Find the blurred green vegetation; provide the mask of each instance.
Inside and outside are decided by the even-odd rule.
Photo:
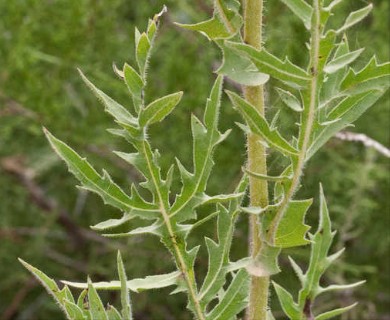
[[[130,100],[123,85],[116,79],[111,66],[134,62],[133,43],[134,25],[145,29],[147,18],[160,10],[164,2],[170,10],[164,19],[150,67],[149,97],[157,97],[180,89],[186,93],[177,112],[150,132],[168,164],[176,155],[189,165],[191,159],[191,144],[188,130],[190,113],[201,114],[214,76],[211,71],[217,68],[221,54],[204,38],[176,27],[172,21],[188,22],[199,21],[211,15],[211,1],[199,0],[136,1],[60,0],[17,0],[0,2],[0,314],[3,320],[57,319],[61,317],[57,307],[43,289],[35,283],[17,261],[19,256],[57,279],[84,280],[89,273],[94,281],[111,279],[116,276],[115,258],[117,249],[121,249],[129,277],[140,277],[146,274],[170,271],[173,264],[165,249],[152,238],[137,237],[126,240],[107,241],[87,230],[89,226],[120,213],[104,205],[98,197],[75,188],[76,181],[50,149],[42,134],[41,126],[45,126],[88,158],[99,168],[108,168],[114,179],[124,186],[138,178],[132,169],[111,154],[111,150],[125,150],[129,148],[124,142],[107,134],[106,129],[114,125],[79,78],[76,68],[80,67],[98,86],[125,105],[129,105]],[[361,303],[347,319],[390,319],[390,264],[389,260],[390,192],[389,162],[387,158],[356,143],[332,139],[307,167],[301,194],[317,198],[319,181],[323,183],[338,234],[336,247],[347,247],[344,259],[328,273],[329,281],[349,282],[367,278],[366,286],[353,291],[331,296],[323,304],[345,304],[357,300]],[[265,42],[268,49],[280,56],[289,55],[296,64],[304,65],[306,57],[302,54],[308,34],[286,7],[278,1],[268,1],[266,5]],[[360,66],[375,53],[380,61],[389,60],[389,1],[375,0],[373,14],[349,33],[351,47],[366,47]],[[239,176],[245,153],[245,140],[239,129],[235,128],[232,134],[216,154],[217,167],[209,185],[210,190],[231,190]],[[183,295],[169,296],[169,290],[132,295],[137,319],[190,319],[183,312],[186,301]],[[349,130],[366,134],[388,147],[390,142],[390,117],[389,98],[388,94]],[[233,257],[240,257],[246,250],[246,222],[243,217],[237,229]],[[298,284],[286,260],[281,260],[283,273],[277,276],[277,281],[293,288]],[[363,6],[365,1],[344,1],[334,22],[341,22],[351,10]],[[237,116],[225,100],[221,126],[226,129],[237,120]],[[268,90],[269,116],[282,106],[274,91]],[[302,266],[307,262],[308,247],[286,253],[296,256]],[[199,243],[203,234],[213,235],[214,227],[212,223],[191,240]],[[281,116],[288,131],[294,117],[286,109]],[[272,154],[269,163],[270,171],[278,171],[280,158]],[[203,249],[198,265],[201,270],[206,268],[207,258]],[[309,221],[316,225],[317,211],[313,205]],[[114,302],[117,296],[110,292],[104,297]],[[207,207],[200,214],[207,214]]]

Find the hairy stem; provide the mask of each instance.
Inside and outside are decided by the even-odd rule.
[[[299,186],[300,180],[303,173],[306,158],[306,154],[309,147],[315,117],[316,109],[318,102],[318,82],[320,69],[318,71],[319,63],[319,56],[321,31],[320,18],[320,7],[319,0],[313,0],[313,15],[311,31],[311,49],[310,47],[311,58],[309,67],[309,71],[311,75],[311,80],[309,90],[309,97],[308,101],[305,101],[305,105],[301,119],[301,127],[298,140],[299,152],[297,159],[293,159],[293,175],[291,185],[286,194],[281,204],[269,231],[269,239],[272,244],[274,242],[278,226],[284,215],[288,206]]]
[[[261,49],[262,43],[262,22],[263,0],[243,0],[244,16],[244,42],[258,49]],[[257,320],[266,319],[269,285],[269,277],[260,277],[252,276],[251,280],[249,296],[249,306],[247,312],[247,320]],[[266,154],[266,150],[259,137],[253,134],[249,134],[247,140],[248,148],[247,152],[248,156],[248,169],[252,172],[265,175],[267,174]],[[268,204],[268,188],[267,181],[254,178],[249,176],[250,194],[250,202],[252,206],[257,206],[266,207]],[[258,219],[255,215],[250,216],[249,227],[250,231],[249,240],[250,255],[255,258],[260,251],[262,246],[262,242],[260,238]],[[264,97],[263,86],[256,86],[254,87],[243,87],[244,98],[256,108],[264,116]]]
[[[184,278],[188,291],[188,296],[194,310],[193,310],[198,320],[205,320],[205,316],[200,305],[199,300],[197,296],[195,279],[193,275],[194,274],[193,270],[189,270],[184,257],[176,240],[176,236],[172,226],[169,214],[169,209],[168,205],[160,191],[161,186],[160,183],[160,179],[155,173],[153,169],[153,163],[152,156],[148,147],[144,140],[142,143],[142,151],[145,157],[151,178],[155,188],[160,206],[160,210],[164,220],[169,236],[174,253],[176,263],[180,270]]]

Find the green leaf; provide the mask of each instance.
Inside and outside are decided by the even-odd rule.
[[[313,13],[313,9],[306,1],[302,0],[282,0],[283,3],[288,6],[293,13],[299,18],[301,19],[305,26],[307,30],[310,30],[311,26],[311,18]]]
[[[124,265],[121,256],[120,251],[118,251],[117,258],[117,267],[120,281],[121,285],[121,298],[122,312],[123,320],[132,320],[132,311],[130,297],[127,286],[127,278]]]
[[[18,257],[19,262],[40,282],[49,294],[53,297],[60,307],[65,314],[68,319],[71,319],[66,307],[64,305],[64,292],[61,292],[56,283],[53,279],[49,278],[46,274],[19,258]]]
[[[279,96],[284,103],[290,108],[294,111],[298,112],[302,112],[303,110],[302,105],[298,98],[295,97],[291,92],[283,90],[279,88],[277,88],[277,93],[278,91]]]
[[[55,137],[48,131],[44,129],[45,134],[51,145],[56,152],[66,163],[69,169],[82,184],[85,189],[92,191],[100,195],[104,201],[106,203],[125,211],[131,211],[131,214],[143,216],[147,216],[155,218],[160,216],[159,211],[157,207],[144,201],[141,202],[137,197],[130,197],[116,184],[112,180],[108,173],[104,171],[103,175],[99,175],[93,167],[87,162],[85,158],[81,158],[77,153],[64,143]]]
[[[69,314],[70,319],[74,319],[79,320],[87,319],[87,315],[85,314],[84,313],[82,309],[73,302],[70,301],[66,299],[63,300],[64,307],[67,311],[68,316]]]
[[[302,269],[299,266],[290,256],[288,257],[291,265],[296,274],[302,285],[303,285],[304,279],[305,279],[303,273]]]
[[[90,228],[97,231],[101,231],[110,229],[115,228],[124,224],[133,219],[135,217],[131,214],[127,214],[126,212],[120,219],[109,219],[92,226],[90,226]]]
[[[341,56],[336,58],[328,63],[324,68],[324,72],[329,73],[327,74],[332,74],[348,65],[358,58],[360,55],[364,50],[365,49],[360,49],[355,51],[347,53]]]
[[[175,23],[179,26],[186,29],[195,31],[199,32],[205,36],[210,40],[213,40],[230,38],[236,34],[239,30],[242,24],[242,19],[238,12],[239,7],[239,3],[237,1],[233,1],[233,6],[228,7],[225,1],[219,0],[214,0],[214,11],[213,18],[196,24],[185,24]]]
[[[107,315],[109,320],[122,320],[124,319],[119,312],[115,307],[108,304],[106,310]]]
[[[294,301],[293,298],[289,292],[285,289],[276,283],[272,282],[273,285],[279,301],[283,310],[287,316],[291,319],[301,319],[301,313],[298,306]]]
[[[142,92],[145,85],[145,84],[141,77],[132,67],[125,63],[123,73],[125,82],[132,96],[132,97],[134,104],[135,109],[137,112],[140,110],[142,103]]]
[[[310,80],[310,78],[306,71],[291,63],[287,58],[283,61],[279,59],[264,49],[260,50],[257,50],[253,47],[245,44],[225,41],[225,44],[251,60],[260,72],[268,74],[277,79],[293,87],[306,87]]]
[[[335,291],[349,290],[359,286],[365,283],[366,281],[364,280],[362,281],[356,282],[351,284],[335,285],[330,285],[324,288],[322,287],[320,287],[318,291],[318,295],[326,292]]]
[[[298,151],[291,146],[280,134],[277,130],[270,128],[267,122],[259,112],[254,107],[239,96],[237,94],[230,91],[226,91],[229,97],[235,108],[239,109],[238,110],[246,121],[252,132],[256,134],[261,136],[265,141],[284,154],[296,155]]]
[[[244,173],[245,171],[248,175],[261,180],[270,181],[281,181],[290,180],[291,178],[291,176],[284,175],[276,176],[270,176],[262,174],[252,172],[244,168]]]
[[[351,305],[343,308],[339,308],[331,311],[326,312],[316,316],[314,319],[317,320],[325,320],[333,318],[346,312],[350,310],[356,306],[358,304],[356,303],[355,303]]]
[[[246,268],[249,274],[259,277],[265,277],[279,273],[281,271],[278,264],[278,257],[282,249],[278,247],[273,247],[263,243],[260,251],[258,254],[253,260]]]
[[[87,301],[87,296],[88,292],[87,289],[84,289],[80,294],[77,301],[77,305],[80,309],[85,310],[87,309],[86,303]]]
[[[306,200],[291,200],[277,228],[274,239],[269,239],[270,243],[277,247],[284,248],[306,245],[311,242],[305,238],[307,231],[311,228],[303,222],[308,209],[312,203],[312,199],[308,199]],[[265,212],[263,218],[263,226],[262,226],[264,234],[266,234],[276,212],[270,213]]]
[[[141,76],[144,80],[146,76],[146,72],[148,61],[150,54],[151,44],[149,39],[146,33],[142,33],[137,43],[136,44],[136,58]]]
[[[269,309],[267,312],[267,319],[265,320],[275,320],[275,319],[271,311]]]
[[[222,320],[234,318],[235,316],[247,306],[247,292],[249,288],[249,275],[244,269],[240,269],[234,277],[232,281],[222,298],[214,308],[211,312],[206,315],[206,320]]]
[[[89,309],[91,316],[91,320],[108,320],[107,314],[106,314],[104,306],[95,288],[92,283],[90,278],[88,276],[88,293]]]
[[[256,86],[265,84],[269,79],[269,75],[264,73],[258,72],[257,68],[254,65],[249,59],[244,57],[231,48],[226,46],[221,42],[217,42],[221,48],[223,53],[223,58],[221,66],[215,71],[219,74],[225,75],[231,79],[239,84],[247,86]]]
[[[181,276],[181,271],[176,271],[171,273],[158,275],[148,276],[144,278],[135,279],[127,281],[127,285],[128,289],[134,292],[138,292],[153,289],[157,289],[166,287],[177,284],[178,281]],[[93,283],[93,287],[97,290],[121,290],[121,281],[111,281],[109,282],[101,282]],[[72,287],[77,288],[84,289],[88,288],[88,283],[72,282],[63,280],[61,282]]]
[[[356,94],[372,90],[382,90],[384,91],[388,89],[390,85],[390,62],[378,64],[375,55],[368,63],[365,67],[358,71],[355,71],[351,68],[348,73],[345,77],[341,84],[341,88],[345,94]]]
[[[369,5],[363,8],[356,11],[350,13],[346,20],[341,28],[337,30],[338,35],[354,25],[358,23],[366,17],[371,11],[373,7],[374,6],[370,3]]]
[[[355,121],[367,110],[378,101],[383,94],[383,92],[374,90],[372,91],[366,92],[358,96],[351,96],[346,98],[337,106],[332,114],[333,117],[342,112],[342,117],[337,121],[329,124],[321,128],[320,132],[316,134],[314,139],[307,152],[306,161],[312,157],[319,149],[322,146],[333,136],[338,132],[346,127]]]
[[[176,92],[178,93],[171,94],[158,99],[149,104],[148,106],[141,110],[139,118],[139,122],[140,126],[144,127],[163,120],[168,114],[170,114],[175,107],[180,101],[184,92]]]
[[[162,235],[163,227],[164,223],[162,221],[158,220],[156,222],[151,225],[144,227],[139,227],[124,233],[110,234],[103,234],[104,237],[113,238],[120,238],[134,236],[134,235],[149,234],[161,237]]]
[[[221,205],[218,205],[218,220],[217,224],[218,236],[218,244],[209,238],[205,238],[208,254],[208,270],[199,293],[199,299],[202,306],[205,309],[210,301],[212,300],[225,283],[226,271],[226,267],[229,262],[228,257],[231,241],[233,229],[233,218],[228,210]]]
[[[305,275],[301,276],[304,280],[302,282],[303,286],[299,293],[299,305],[303,311],[308,300],[313,303],[315,298],[322,293],[333,290],[337,290],[348,289],[360,285],[365,282],[359,282],[349,285],[332,285],[327,288],[321,288],[320,283],[321,277],[330,265],[343,251],[342,250],[328,257],[328,252],[332,244],[335,233],[331,229],[331,222],[323,190],[321,185],[320,190],[320,219],[317,231],[312,237],[310,263]],[[340,314],[350,309],[351,305],[349,307],[338,309],[328,312],[316,317],[315,319],[327,319]]]
[[[130,112],[95,86],[82,72],[79,68],[78,70],[83,80],[96,97],[102,102],[105,107],[105,111],[114,117],[118,123],[125,124],[131,126],[137,126],[136,118],[133,117]]]
[[[181,176],[182,184],[181,192],[176,198],[174,203],[171,208],[171,218],[175,217],[175,219],[178,223],[185,220],[190,219],[195,217],[194,208],[203,203],[204,198],[204,193],[209,176],[214,163],[212,158],[215,147],[224,140],[230,131],[223,134],[219,132],[217,127],[219,118],[221,94],[223,80],[223,76],[218,76],[211,91],[209,99],[207,100],[206,109],[204,115],[204,125],[193,115],[191,119],[191,125],[193,140],[193,162],[194,172],[192,173],[185,169],[181,162],[177,160],[177,165]]]

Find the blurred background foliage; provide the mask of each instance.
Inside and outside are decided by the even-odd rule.
[[[100,198],[73,187],[77,183],[49,147],[40,129],[45,126],[88,158],[99,168],[106,167],[117,182],[124,186],[139,178],[132,169],[111,154],[112,150],[129,150],[127,144],[104,131],[114,125],[99,103],[82,83],[76,71],[78,66],[104,91],[127,106],[131,102],[125,88],[112,72],[112,64],[134,63],[133,44],[134,25],[144,30],[148,19],[165,4],[170,8],[163,22],[150,66],[148,95],[150,99],[183,89],[185,95],[176,113],[150,131],[155,144],[164,155],[163,162],[168,165],[176,154],[187,165],[191,163],[191,146],[189,128],[190,113],[201,114],[214,77],[213,73],[221,59],[219,51],[203,37],[177,28],[172,21],[193,22],[209,17],[212,11],[211,0],[152,0],[136,1],[114,0],[16,0],[0,2],[0,289],[0,319],[5,320],[61,319],[61,315],[52,300],[17,261],[17,256],[40,268],[55,279],[84,280],[88,274],[96,281],[113,279],[116,275],[115,252],[120,248],[130,278],[171,271],[172,261],[165,249],[152,238],[144,237],[108,241],[88,230],[89,226],[120,214],[115,209],[102,205]],[[324,185],[335,228],[339,230],[334,250],[346,246],[347,250],[340,262],[329,271],[327,281],[349,282],[367,278],[367,283],[359,289],[329,296],[318,305],[319,309],[332,305],[343,305],[358,300],[360,305],[344,319],[390,319],[390,270],[389,261],[390,193],[389,161],[384,156],[357,143],[332,139],[307,167],[301,194],[317,198],[319,181]],[[267,1],[266,5],[265,42],[267,49],[281,56],[289,55],[296,64],[305,65],[307,57],[303,54],[308,35],[300,23],[280,1]],[[380,61],[389,60],[389,0],[375,0],[373,14],[348,34],[352,48],[365,47],[365,52],[357,65],[361,66],[375,53]],[[245,139],[237,127],[216,154],[217,167],[209,185],[210,191],[231,190],[239,177],[245,151]],[[191,319],[184,311],[186,301],[183,295],[169,296],[169,290],[132,295],[136,319]],[[349,130],[367,135],[387,146],[390,142],[390,117],[389,98],[389,93]],[[274,90],[267,90],[270,118],[279,108],[283,108],[281,118],[286,130],[292,129],[293,115],[282,106]],[[243,216],[238,225],[232,256],[238,258],[246,251],[246,220]],[[364,6],[366,1],[347,1],[343,2],[333,23],[341,22],[351,10]],[[282,264],[283,273],[277,276],[277,281],[293,289],[298,284],[284,258]],[[225,100],[221,126],[225,129],[237,121],[237,115]],[[308,258],[308,247],[285,252],[292,255],[304,266]],[[205,234],[212,236],[215,232],[215,223],[211,223],[190,241],[200,242]],[[280,158],[271,153],[269,163],[270,172],[278,171]],[[200,270],[206,270],[207,258],[203,247],[198,264]],[[316,203],[309,216],[310,223],[317,224]],[[103,296],[110,303],[118,299],[114,292]],[[205,208],[198,214],[205,215],[213,208]],[[275,312],[279,319],[284,319],[280,312]],[[275,310],[281,309],[274,300]]]

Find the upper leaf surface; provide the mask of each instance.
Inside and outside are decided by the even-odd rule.
[[[358,58],[363,51],[365,49],[361,49],[351,52],[349,52],[331,61],[325,66],[324,71],[327,73],[333,73],[343,68]]]
[[[264,73],[259,72],[250,59],[239,54],[233,49],[229,47],[224,45],[223,41],[217,41],[222,50],[223,54],[223,60],[221,65],[216,72],[228,76],[232,80],[242,85],[251,86],[264,85],[269,79],[269,75]]]
[[[180,271],[176,271],[171,273],[158,275],[148,276],[144,278],[129,280],[127,282],[127,286],[131,291],[138,292],[146,290],[162,288],[176,284],[179,279],[181,275]],[[111,281],[109,282],[97,282],[92,284],[96,290],[121,290],[121,281]],[[86,283],[74,282],[66,281],[60,281],[74,288],[86,289],[89,285]]]
[[[149,104],[148,106],[141,110],[139,118],[139,123],[142,127],[153,124],[153,123],[161,121],[168,115],[172,112],[176,105],[180,102],[183,92],[178,92],[163,97],[156,100]]]
[[[191,121],[193,141],[193,158],[194,172],[190,174],[179,161],[177,161],[183,185],[181,192],[176,198],[174,203],[171,208],[171,217],[175,217],[178,222],[188,219],[194,216],[194,208],[207,200],[204,193],[211,170],[214,163],[212,157],[215,146],[221,142],[225,138],[227,134],[222,135],[217,128],[219,116],[220,103],[223,78],[222,76],[218,76],[211,91],[209,99],[207,100],[206,109],[204,115],[204,125],[193,115]]]
[[[111,98],[98,88],[79,70],[79,72],[83,80],[95,95],[104,105],[106,111],[110,114],[120,123],[127,124],[133,126],[137,124],[136,119],[132,116],[130,112],[128,111],[121,105]]]
[[[285,248],[305,245],[311,242],[306,239],[306,234],[310,227],[304,223],[304,218],[308,209],[312,203],[312,198],[307,200],[291,200],[279,224],[275,234],[275,238],[271,240],[272,244],[277,247]],[[264,234],[266,234],[268,228],[274,217],[275,212],[269,212],[265,211],[263,218],[263,224]]]
[[[121,285],[121,298],[122,312],[123,320],[132,320],[132,314],[130,298],[127,285],[127,278],[124,265],[121,256],[120,252],[118,250],[117,259],[117,265],[118,273]]]
[[[141,205],[137,200],[137,203],[130,197],[116,184],[112,180],[106,171],[103,175],[99,175],[96,171],[86,160],[82,158],[73,150],[63,142],[56,138],[49,132],[45,129],[45,133],[51,145],[56,152],[66,163],[69,169],[82,184],[87,189],[100,195],[105,202],[124,211],[129,211],[133,209],[146,215],[158,216],[158,209],[152,205],[145,202]]]
[[[242,19],[238,12],[239,7],[239,3],[237,1],[233,1],[233,4],[228,7],[225,1],[219,0],[214,0],[214,13],[212,18],[208,20],[195,24],[176,24],[186,29],[197,31],[204,35],[211,40],[224,39],[229,38],[233,36],[238,32],[240,28],[242,23]]]
[[[206,317],[207,320],[220,320],[231,319],[235,317],[238,313],[246,307],[247,303],[247,291],[249,287],[249,275],[243,268],[237,272],[223,297],[219,302],[213,309]]]
[[[295,86],[306,87],[310,79],[306,71],[295,65],[290,62],[287,58],[283,61],[268,52],[264,49],[258,50],[251,46],[245,44],[226,41],[225,44],[236,50],[241,54],[251,59],[251,60],[256,66],[260,72],[268,74],[275,78],[280,80],[291,86]]]
[[[345,21],[343,26],[339,29],[337,31],[338,35],[339,34],[358,23],[366,17],[371,11],[374,5],[370,4],[369,5],[363,8],[353,12],[351,12]]]
[[[276,129],[271,129],[268,123],[258,111],[254,107],[239,96],[235,93],[227,91],[227,93],[234,106],[235,106],[242,115],[251,129],[253,133],[260,135],[268,143],[284,154],[291,154],[295,155],[298,151],[289,144],[280,134]]]
[[[311,26],[311,20],[313,9],[306,1],[302,0],[282,0],[283,3],[288,6],[295,15],[302,20],[307,30],[310,30]]]
[[[387,90],[390,85],[390,62],[379,64],[378,63],[374,56],[368,63],[368,64],[359,71],[355,71],[351,68],[348,73],[343,80],[341,84],[341,89],[350,94],[357,94],[365,91],[374,90]]]
[[[103,304],[95,288],[92,284],[91,280],[88,277],[88,297],[89,307],[91,318],[91,320],[108,320],[108,317],[105,311],[105,309]]]

